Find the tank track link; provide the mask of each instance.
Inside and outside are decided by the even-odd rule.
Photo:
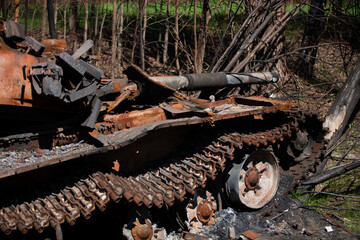
[[[106,204],[111,200],[117,203],[123,198],[138,205],[144,205],[149,208],[155,206],[160,208],[165,204],[171,207],[175,200],[183,201],[187,193],[194,194],[197,187],[205,187],[207,179],[216,179],[217,172],[225,170],[226,162],[234,159],[234,151],[249,147],[262,148],[282,142],[285,138],[289,137],[299,129],[298,121],[303,121],[309,117],[313,117],[312,113],[305,113],[292,110],[289,114],[289,122],[270,130],[249,134],[242,134],[235,132],[222,135],[217,138],[200,152],[184,159],[137,176],[123,177],[110,172],[108,173],[96,172],[55,194],[50,195],[44,198],[39,198],[33,201],[7,207],[0,209],[0,220],[1,230],[7,235],[17,229],[24,234],[29,230],[33,228],[40,233],[49,225],[55,228],[60,224],[66,222],[71,225],[76,224],[76,219],[82,216],[86,219],[90,218],[92,213],[96,208],[103,212],[106,208]],[[288,170],[295,176],[294,183],[306,178],[308,173],[318,163],[323,143],[320,136],[315,143],[310,158]],[[322,135],[322,128],[318,134]]]
[[[309,157],[305,159],[290,167],[286,172],[295,178],[290,187],[293,191],[296,187],[301,185],[301,181],[308,179],[311,175],[315,173],[320,163],[320,161],[325,154],[326,150],[327,142],[324,138],[325,134],[327,133],[327,129],[323,128],[324,119],[319,119],[317,115],[310,111],[303,111],[285,110],[289,115],[297,119],[298,124],[304,124],[314,131],[316,132],[312,134],[314,138],[313,140],[314,142]]]
[[[0,148],[6,149],[13,146],[14,145],[19,145],[24,147],[25,148],[35,148],[39,147],[39,143],[38,141],[41,136],[51,136],[51,144],[54,146],[60,146],[72,143],[77,142],[79,138],[79,134],[78,132],[71,134],[66,134],[60,131],[56,132],[42,132],[38,134],[34,133],[30,133],[14,135],[7,137],[0,138]]]

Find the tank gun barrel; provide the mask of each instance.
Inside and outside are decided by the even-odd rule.
[[[215,88],[232,87],[244,85],[255,84],[263,84],[274,83],[279,80],[279,74],[275,72],[266,72],[244,73],[228,73],[221,72],[217,73],[209,73],[193,74],[189,74],[178,76],[166,76],[152,77],[152,79],[158,82],[165,84],[170,87],[179,90],[198,90],[206,88]]]

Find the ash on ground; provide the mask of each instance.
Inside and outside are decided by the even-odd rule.
[[[0,151],[0,173],[9,170],[36,164],[43,162],[62,155],[68,154],[72,154],[94,148],[95,147],[91,145],[86,143],[82,142],[77,143],[73,143],[62,146],[56,146],[51,149],[43,149],[29,150],[25,149],[19,150],[6,150]]]
[[[199,235],[215,240],[230,239],[319,239],[360,239],[359,236],[352,236],[341,228],[331,223],[324,217],[315,211],[308,208],[303,204],[288,197],[285,193],[289,187],[287,184],[291,182],[291,176],[286,175],[282,175],[278,192],[272,201],[262,209],[255,211],[239,211],[229,208],[219,211],[216,216],[217,223],[202,230]]]

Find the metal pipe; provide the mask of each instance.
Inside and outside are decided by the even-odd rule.
[[[217,73],[211,73],[193,74],[189,74],[181,76],[166,76],[152,77],[153,80],[161,83],[165,84],[170,87],[179,90],[200,90],[206,88],[219,88],[233,86],[238,86],[252,84],[261,84],[274,83],[279,80],[279,74],[275,72],[266,72],[244,73],[226,73],[221,72]]]

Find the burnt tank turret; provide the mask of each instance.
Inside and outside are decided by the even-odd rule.
[[[25,233],[36,230],[40,233],[50,226],[56,230],[58,239],[61,239],[61,224],[66,222],[72,226],[80,216],[88,220],[96,209],[104,211],[109,201],[130,206],[148,209],[164,209],[176,205],[190,231],[195,232],[204,227],[214,223],[213,215],[224,203],[223,199],[232,206],[256,209],[263,207],[272,199],[278,189],[280,168],[294,177],[293,186],[316,170],[324,144],[322,122],[314,113],[297,109],[291,103],[257,96],[243,97],[223,90],[243,87],[252,84],[273,84],[280,78],[276,72],[248,73],[210,73],[151,77],[133,64],[124,72],[127,77],[123,79],[103,79],[103,71],[89,63],[89,58],[80,57],[93,46],[92,41],[88,41],[72,55],[66,52],[66,42],[59,40],[49,40],[41,43],[30,37],[24,36],[22,26],[14,22],[0,20],[0,97],[1,119],[0,145],[2,149],[0,172],[0,184],[2,191],[0,211],[0,224],[2,232],[7,235],[14,231]],[[142,216],[129,221],[123,233],[134,239],[154,239],[154,225],[148,217]]]

